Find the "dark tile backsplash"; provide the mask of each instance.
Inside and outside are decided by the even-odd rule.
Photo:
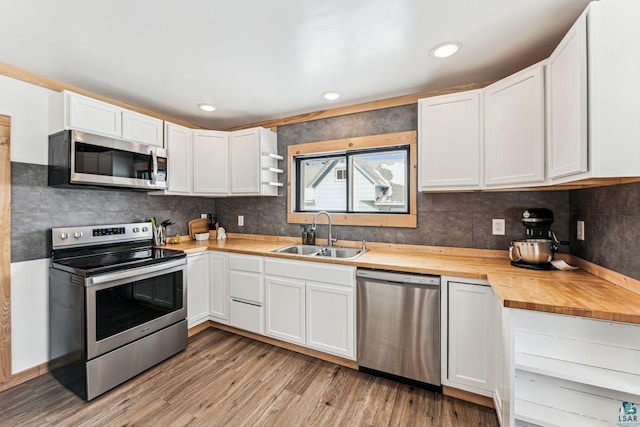
[[[450,193],[446,194],[417,194],[418,229],[338,226],[333,229],[342,240],[366,240],[379,242],[496,249],[507,249],[509,241],[524,237],[524,229],[520,221],[521,212],[526,208],[545,207],[551,209],[555,215],[554,229],[559,239],[569,240],[569,191],[543,192]],[[278,145],[280,153],[286,156],[287,145],[405,131],[417,129],[417,104],[409,105],[283,126],[278,127]],[[234,232],[296,236],[300,235],[300,225],[286,223],[286,195],[275,198],[240,198],[218,199],[216,204],[222,225],[229,231]],[[491,218],[506,218],[506,236],[493,236],[491,233]],[[237,227],[237,215],[245,215],[245,227]],[[327,231],[325,226],[318,226],[318,236],[326,239]],[[286,172],[281,182],[287,181]],[[286,169],[286,162],[281,162],[282,167]]]
[[[187,220],[199,217],[200,213],[215,212],[216,203],[215,199],[167,196],[151,196],[144,192],[74,188],[55,188],[47,186],[47,166],[41,165],[12,162],[11,167],[11,252],[11,261],[16,262],[49,257],[51,249],[50,229],[54,227],[133,222],[147,220],[152,215],[160,220],[171,219],[176,223],[168,228],[168,235],[187,234]]]
[[[571,217],[571,253],[587,260],[636,279],[640,279],[640,264],[636,250],[640,241],[640,182],[627,184],[570,191]],[[576,223],[579,219],[585,221],[585,241],[579,241],[576,237]]]

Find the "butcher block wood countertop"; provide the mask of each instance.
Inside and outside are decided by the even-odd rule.
[[[368,243],[369,251],[354,260],[342,260],[273,253],[272,251],[291,244],[299,243],[299,239],[288,237],[243,237],[239,234],[230,234],[227,240],[192,241],[188,240],[176,245],[168,245],[164,248],[181,250],[188,254],[203,252],[209,250],[348,265],[362,267],[488,280],[504,307],[553,313],[622,322],[640,324],[640,295],[583,270],[567,271],[534,271],[511,266],[506,251],[500,251],[454,248],[440,248]]]

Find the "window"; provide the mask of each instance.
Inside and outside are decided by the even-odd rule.
[[[415,228],[417,224],[416,197],[417,166],[416,161],[416,131],[396,133],[292,145],[288,146],[288,164],[289,178],[287,208],[287,219],[289,223],[310,224],[318,211],[325,210],[331,212],[333,224],[342,225],[405,227]]]
[[[296,186],[297,199],[296,212],[325,210],[330,212],[377,213],[409,213],[408,195],[409,183],[408,177],[409,145],[398,147],[389,147],[365,150],[354,150],[338,155],[314,155],[297,157],[295,161],[297,177]]]

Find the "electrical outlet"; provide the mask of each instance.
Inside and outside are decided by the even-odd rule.
[[[495,235],[505,235],[505,219],[493,219],[492,222],[492,234]]]
[[[244,216],[242,215],[238,215],[238,226],[244,226]]]
[[[207,214],[205,213],[203,214],[202,215],[201,213],[200,218],[206,218],[204,219],[208,218]]]
[[[585,225],[584,221],[577,221],[577,240],[581,240],[584,241],[585,239]]]

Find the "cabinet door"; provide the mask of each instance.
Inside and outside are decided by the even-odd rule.
[[[227,132],[213,131],[193,131],[193,192],[200,194],[227,195],[229,191],[229,187],[228,183],[229,179],[228,173],[229,169],[229,154],[228,150],[229,140],[229,135]]]
[[[232,132],[230,136],[230,153],[231,160],[230,164],[231,186],[230,190],[231,194],[254,195],[260,195],[261,185],[260,181],[262,173],[261,169],[260,136],[259,128]]]
[[[163,147],[163,121],[143,114],[128,110],[122,110],[122,138],[126,140],[143,144]]]
[[[209,298],[208,293],[210,281],[209,266],[209,258],[207,253],[195,255],[187,257],[187,310],[188,326],[192,327],[207,320],[209,312],[208,303]]]
[[[209,252],[210,262],[210,273],[211,281],[209,307],[209,312],[210,316],[215,317],[217,321],[227,322],[229,318],[228,313],[228,282],[227,255],[223,253]]]
[[[122,109],[118,107],[93,99],[73,93],[65,92],[65,99],[68,110],[68,119],[67,128],[79,130],[99,135],[121,138],[122,134]]]
[[[546,69],[547,145],[548,174],[550,178],[557,178],[576,174],[587,171],[588,167],[587,110],[587,58],[586,13],[576,22],[549,58]]]
[[[452,282],[448,282],[448,314],[449,318],[448,345],[448,381],[470,386],[486,391],[489,396],[494,392],[493,385],[494,344],[493,343],[495,332],[492,321],[494,314],[493,295],[490,286]]]
[[[282,340],[304,345],[305,343],[305,283],[289,279],[274,277],[267,277],[265,281],[266,287],[266,335]]]
[[[485,178],[484,182],[486,186],[504,186],[540,182],[544,182],[544,106],[542,65],[536,65],[506,78],[484,89],[485,139]]]
[[[316,283],[306,283],[306,324],[307,346],[315,349],[349,358],[355,359],[354,307],[353,290],[345,287]]]
[[[480,187],[481,171],[481,118],[480,109],[481,91],[471,91],[423,99],[419,101],[419,161],[420,190],[425,191],[437,188],[459,188],[471,189]]]
[[[170,123],[166,123],[165,134],[168,153],[168,188],[169,192],[182,193],[190,193],[192,188],[191,175],[192,177],[192,138],[190,129]]]

